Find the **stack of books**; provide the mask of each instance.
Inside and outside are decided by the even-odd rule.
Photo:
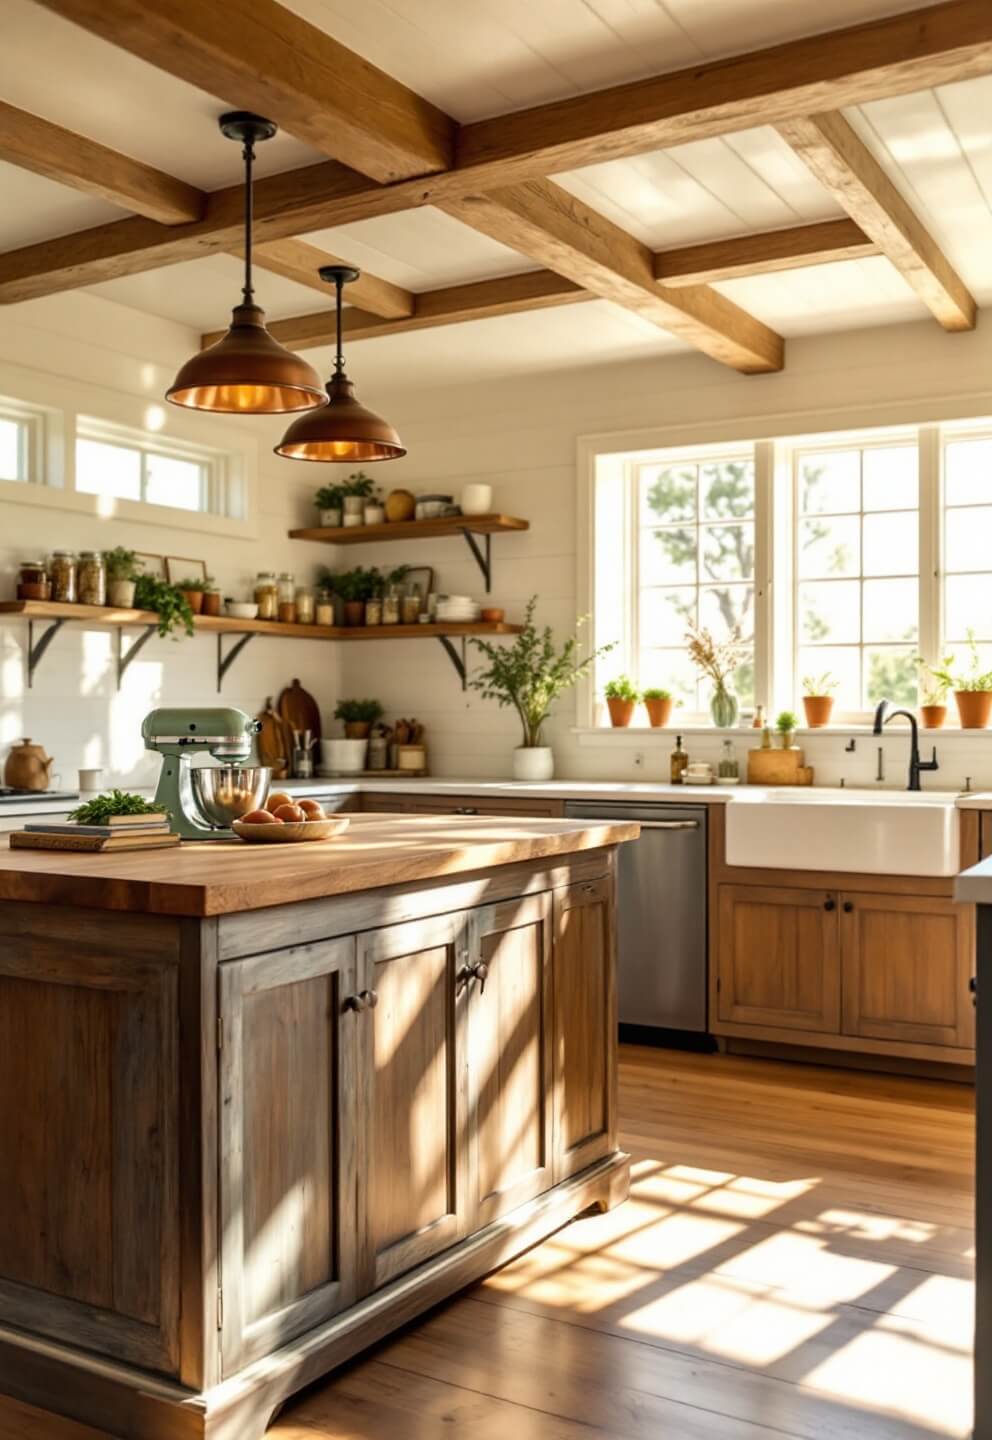
[[[11,848],[96,852],[162,848],[178,845],[181,837],[170,832],[168,815],[146,813],[113,816],[104,824],[85,824],[64,820],[49,822],[40,821],[28,824],[20,831],[13,832],[10,837]]]

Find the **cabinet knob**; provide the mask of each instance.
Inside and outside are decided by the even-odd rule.
[[[835,901],[831,898],[824,900],[823,909],[828,912],[832,912],[836,908]]]
[[[845,913],[852,913],[855,908],[853,902],[849,901],[844,901],[842,908]]]
[[[375,1009],[378,1003],[378,997],[377,992],[373,989],[362,991],[361,996],[365,1003],[365,1008]]]
[[[472,816],[476,816],[480,813],[477,807],[465,806],[455,807],[454,813],[459,815]]]
[[[489,964],[484,961],[479,961],[472,964],[465,965],[458,975],[458,979],[466,984],[474,979],[480,981],[480,995],[484,990],[486,981],[489,975]]]
[[[369,1009],[374,1009],[378,1003],[378,996],[376,990],[364,990],[358,994],[348,996],[344,1002],[344,1009],[359,1012]]]

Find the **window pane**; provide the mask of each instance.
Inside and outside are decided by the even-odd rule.
[[[642,523],[652,525],[694,520],[696,516],[696,487],[697,467],[693,465],[671,467],[663,466],[642,466],[639,470],[640,509]]]
[[[198,512],[206,508],[202,485],[203,467],[198,462],[149,453],[146,460],[146,470],[147,480],[145,498],[149,502]]]
[[[992,494],[992,438],[949,441],[945,448],[945,486],[946,504],[953,505],[987,502]]]
[[[992,506],[948,509],[945,519],[945,570],[952,572],[992,570]],[[990,485],[990,498],[992,498],[992,485]]]
[[[863,524],[863,574],[868,575],[904,575],[917,573],[919,548],[918,511],[894,511],[882,514],[866,515]]]
[[[700,493],[703,519],[737,519],[752,518],[755,507],[754,468],[749,458],[702,465],[700,475]]]
[[[859,649],[853,646],[847,648],[829,647],[802,648],[799,652],[799,677],[830,675],[837,682],[836,701],[838,711],[859,711],[862,707]]]
[[[706,527],[701,530],[702,562],[700,579],[721,580],[741,580],[752,579],[754,572],[754,524],[733,524]]]
[[[807,452],[799,456],[799,497],[800,511],[805,514],[858,512],[860,505],[860,452],[856,450],[830,452]]]
[[[953,643],[964,641],[970,629],[978,640],[992,640],[992,579],[988,576],[948,576],[945,582],[945,631],[947,639]]]
[[[837,581],[833,582],[804,582],[799,587],[800,640],[807,643],[849,642],[856,643],[860,640],[860,584],[856,581]]]
[[[684,649],[662,649],[646,648],[641,651],[639,664],[638,681],[639,688],[657,687],[669,689],[676,704],[694,711],[698,708],[696,694],[697,674]]]
[[[23,473],[22,452],[22,426],[19,422],[8,419],[0,419],[0,479],[13,481],[26,480],[27,476]]]
[[[659,530],[646,530],[642,532],[640,563],[642,584],[656,584],[686,582],[695,584],[697,573],[697,530],[693,525]]]
[[[872,707],[885,697],[900,704],[916,707],[917,699],[917,668],[914,662],[915,650],[876,646],[864,648],[865,675],[865,701]]]
[[[653,647],[684,644],[687,623],[695,619],[695,589],[686,587],[675,589],[650,589],[641,591],[640,610],[640,632],[642,645]]]
[[[797,566],[800,578],[816,578],[856,576],[860,569],[860,524],[857,516],[837,518],[812,518],[799,521]]]
[[[914,579],[865,580],[863,592],[863,637],[865,641],[914,641],[918,635],[918,582]]]
[[[138,450],[81,438],[76,442],[76,490],[85,493],[132,500],[141,500],[141,456]]]
[[[918,471],[916,446],[902,446],[869,448],[863,452],[863,507],[865,511],[918,507]]]
[[[699,620],[701,625],[709,630],[719,639],[725,639],[737,625],[740,629],[741,637],[746,640],[754,636],[754,592],[751,586],[732,585],[701,589],[699,595]]]

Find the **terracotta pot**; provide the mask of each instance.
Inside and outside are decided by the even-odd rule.
[[[808,728],[821,728],[829,724],[834,702],[833,697],[828,695],[820,696],[803,696],[803,702]]]
[[[668,724],[671,714],[673,703],[670,698],[657,698],[653,699],[645,698],[643,702],[652,728],[665,728]]]
[[[921,705],[920,710],[920,715],[924,729],[938,729],[944,726],[947,713],[947,705]]]
[[[962,729],[984,729],[988,727],[992,716],[992,691],[955,691],[955,697]]]
[[[614,698],[606,698],[612,727],[621,728],[629,726],[633,716],[636,705],[636,701]]]
[[[365,601],[345,601],[343,606],[344,614],[344,625],[352,627],[365,625]]]
[[[221,612],[221,602],[222,598],[219,591],[208,591],[203,593],[202,608],[203,615],[219,616]]]
[[[366,739],[369,735],[371,727],[371,722],[345,722],[345,735],[347,739],[355,740]]]
[[[204,594],[203,590],[181,590],[180,592],[186,600],[193,614],[198,614],[202,613]]]

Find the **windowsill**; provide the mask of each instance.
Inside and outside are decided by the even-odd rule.
[[[752,738],[760,742],[761,731],[750,726],[721,729],[711,725],[675,722],[663,728],[644,726],[615,727],[605,726],[573,726],[571,732],[582,746],[611,745],[623,746],[625,742],[630,746],[664,742],[668,746],[676,735],[710,737],[715,740]],[[908,733],[908,725],[900,728],[887,727],[883,736],[875,737],[872,724],[853,723],[816,728],[800,727],[793,734],[800,739],[863,737],[883,739]],[[921,746],[949,739],[961,740],[970,739],[992,742],[992,728],[985,730],[963,730],[955,725],[936,730],[919,729]],[[773,730],[773,745],[777,746],[777,736]]]
[[[18,503],[98,518],[196,531],[200,533],[253,540],[258,538],[257,522],[254,518],[247,520],[205,512],[194,511],[136,501],[116,499],[88,494],[52,485],[0,480],[0,501]]]

